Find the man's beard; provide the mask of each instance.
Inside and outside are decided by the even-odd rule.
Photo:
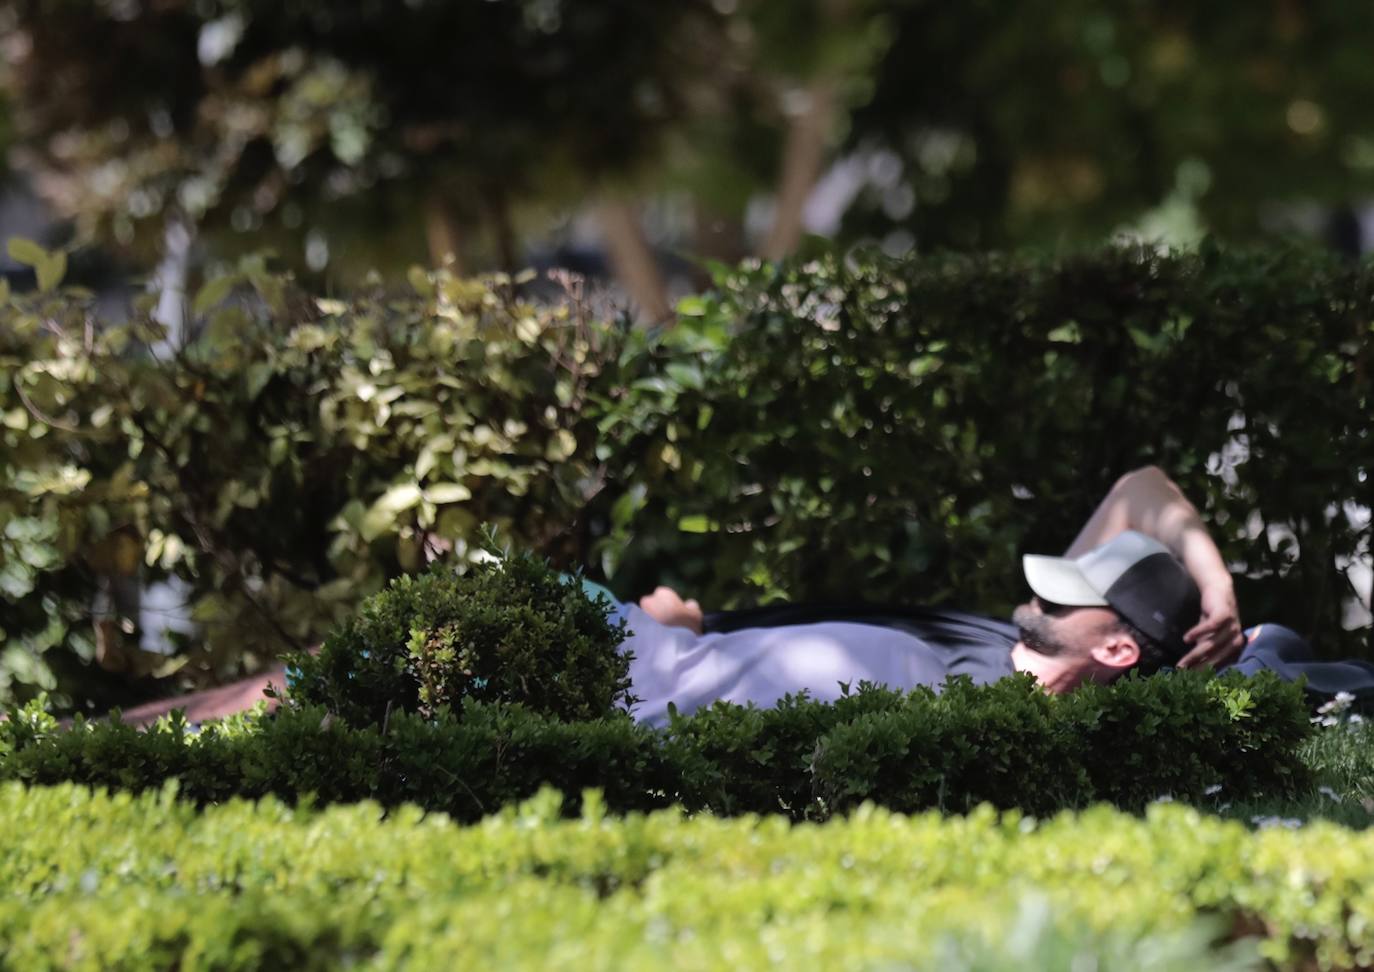
[[[1027,603],[1016,608],[1011,621],[1017,626],[1021,642],[1028,648],[1040,654],[1048,656],[1056,656],[1068,653],[1071,648],[1057,637],[1052,630],[1052,619],[1047,615],[1037,612]]]

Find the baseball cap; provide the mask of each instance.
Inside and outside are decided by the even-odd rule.
[[[1126,531],[1078,558],[1024,555],[1023,570],[1033,592],[1044,601],[1067,606],[1084,607],[1093,606],[1110,607],[1137,628],[1180,657],[1187,651],[1183,635],[1199,621],[1201,609],[1200,591],[1180,561],[1160,541],[1135,531]]]

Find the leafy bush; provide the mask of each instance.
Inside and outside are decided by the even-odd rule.
[[[625,636],[625,622],[609,623],[610,603],[587,598],[577,578],[560,577],[546,562],[524,552],[479,563],[464,576],[438,564],[417,577],[402,577],[363,604],[360,613],[329,637],[316,656],[305,652],[292,657],[291,700],[325,707],[354,724],[384,723],[392,709],[432,714],[442,706],[458,711],[468,702],[517,702],[534,711],[569,720],[597,719],[630,704],[628,668],[633,656],[619,647]]]
[[[320,809],[236,802],[198,812],[169,789],[135,798],[68,786],[48,789],[7,784],[0,794],[0,969],[255,969],[274,964],[304,968],[731,968],[816,967],[825,969],[1043,967],[1037,958],[1059,953],[1099,955],[1114,968],[1227,967],[1242,956],[1210,949],[1216,934],[1260,936],[1254,950],[1282,969],[1367,967],[1374,955],[1374,831],[1359,833],[1325,824],[1254,832],[1177,805],[1154,805],[1142,819],[1103,807],[1043,820],[981,808],[966,816],[900,816],[870,806],[822,825],[792,826],[780,818],[687,818],[675,810],[611,820],[595,791],[582,795],[580,816],[561,821],[559,796],[547,792],[465,828],[410,807],[384,814],[376,804]]]
[[[1041,815],[1102,800],[1133,809],[1163,795],[1197,798],[1220,785],[1231,799],[1292,795],[1312,786],[1298,751],[1311,729],[1299,689],[1267,674],[1252,679],[1187,672],[1121,683],[1079,696],[1048,697],[1026,676],[982,687],[956,680],[940,695],[921,689],[907,695],[870,686],[833,704],[792,697],[771,710],[720,704],[657,730],[635,723],[627,715],[573,724],[516,706],[466,702],[461,720],[442,710],[432,719],[397,710],[383,725],[350,725],[322,707],[284,708],[276,717],[190,733],[179,719],[143,732],[121,723],[80,724],[68,732],[31,710],[0,726],[0,778],[39,784],[74,782],[139,791],[177,779],[183,796],[200,804],[269,794],[292,800],[311,794],[324,803],[372,799],[390,807],[407,801],[469,821],[550,785],[573,799],[586,787],[599,788],[609,809],[622,813],[674,805],[720,814],[784,813],[796,819],[821,818],[870,800],[903,811],[969,808],[985,802]]]
[[[44,290],[0,300],[0,700],[26,699],[48,688],[59,704],[104,707],[146,699],[158,678],[210,684],[317,641],[395,576],[418,571],[442,549],[459,569],[481,555],[478,524],[492,523],[524,549],[556,548],[597,483],[596,428],[586,399],[602,382],[620,381],[618,360],[631,333],[618,323],[594,322],[577,302],[533,303],[508,276],[469,281],[416,271],[409,296],[365,289],[345,300],[307,295],[257,258],[207,282],[192,301],[194,342],[173,354],[152,352],[164,334],[143,299],[125,324],[103,321],[89,292]],[[181,580],[196,634],[177,642],[172,657],[138,650],[137,585],[172,577]]]

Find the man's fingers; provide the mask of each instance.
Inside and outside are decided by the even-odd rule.
[[[1215,640],[1223,641],[1239,635],[1241,631],[1239,619],[1230,615],[1205,618],[1186,632],[1183,639],[1187,642],[1194,643],[1210,636]]]
[[[1209,636],[1224,623],[1224,619],[1209,619],[1202,621],[1185,633],[1184,638],[1186,642],[1193,643]]]
[[[1238,655],[1244,639],[1237,632],[1230,635],[1219,635],[1202,639],[1180,660],[1177,667],[1186,669],[1207,666],[1218,667],[1229,663]]]
[[[1191,651],[1179,661],[1178,667],[1184,669],[1206,666],[1213,663],[1212,656],[1212,645],[1208,643]]]

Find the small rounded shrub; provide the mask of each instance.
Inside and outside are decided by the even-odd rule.
[[[350,724],[384,723],[390,711],[403,710],[430,715],[443,706],[458,714],[466,701],[517,703],[567,721],[603,718],[630,704],[628,669],[632,655],[619,649],[625,635],[624,621],[610,623],[611,606],[604,598],[588,599],[578,579],[561,575],[540,559],[522,552],[479,564],[462,576],[439,564],[422,575],[402,577],[364,603],[359,614],[329,636],[317,655],[301,654],[292,659],[287,698],[294,703],[323,705]]]

